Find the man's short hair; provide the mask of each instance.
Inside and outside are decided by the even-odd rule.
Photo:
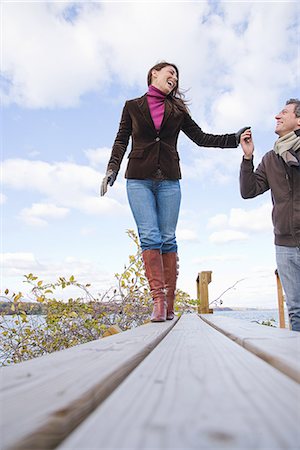
[[[296,98],[292,98],[286,101],[286,105],[293,104],[295,105],[294,114],[295,112],[296,117],[300,117],[300,100]]]

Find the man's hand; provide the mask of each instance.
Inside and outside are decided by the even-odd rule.
[[[250,131],[251,127],[249,126],[247,126],[242,128],[237,132],[235,133],[237,145],[240,144],[240,140],[242,133],[243,133],[247,130],[249,129]]]
[[[241,133],[240,139],[240,143],[244,153],[244,158],[247,159],[252,159],[252,157],[254,150],[254,145],[252,140],[252,136],[251,129],[247,128],[244,132]]]
[[[107,191],[107,187],[108,183],[111,187],[113,185],[116,178],[117,173],[111,169],[110,169],[108,170],[107,170],[106,174],[101,184],[100,193],[101,196],[104,196]]]

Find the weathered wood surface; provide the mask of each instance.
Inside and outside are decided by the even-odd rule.
[[[48,449],[54,447],[118,386],[121,381],[130,373],[161,340],[175,324],[176,320],[157,324],[150,323],[128,331],[35,359],[9,367],[5,367],[0,370],[1,384],[0,396],[1,412],[1,449]]]
[[[197,280],[196,278],[197,294],[197,298],[199,302],[198,307],[198,312],[204,314],[212,312],[209,307],[209,300],[208,285],[211,281],[211,277],[212,271],[203,271],[198,274]]]
[[[279,324],[280,328],[285,328],[286,326],[285,322],[284,307],[284,297],[283,290],[280,278],[278,272],[277,268],[275,271],[277,290],[278,305],[279,319]]]
[[[300,333],[286,329],[274,328],[241,320],[222,316],[208,314],[206,315],[201,315],[201,318],[234,341],[261,358],[299,383],[300,383]]]
[[[297,383],[245,349],[235,343],[206,323],[196,315],[184,315],[164,339],[102,404],[59,446],[57,450],[128,449],[132,450],[153,449],[220,449],[237,450],[296,449],[300,441],[300,413],[299,409],[300,387]]]

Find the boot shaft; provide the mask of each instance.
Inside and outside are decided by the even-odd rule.
[[[178,271],[179,267],[178,262],[179,261],[178,256],[176,252],[172,252],[168,253],[162,254],[163,267],[164,273],[164,277],[165,289],[167,290],[174,291],[175,293],[178,275]]]
[[[144,260],[145,273],[149,283],[151,290],[164,289],[164,272],[162,255],[158,249],[152,250],[145,250],[142,252],[143,262]]]
[[[178,274],[178,256],[176,252],[172,252],[168,253],[162,254],[164,273],[165,289],[167,304],[167,320],[172,320],[174,317],[174,307],[176,286]]]
[[[147,250],[143,251],[142,256],[143,258],[146,276],[148,280],[150,288],[151,295],[153,299],[154,303],[153,312],[152,311],[151,321],[156,322],[166,321],[166,306],[167,302],[166,302],[164,281],[163,262],[162,257],[160,251],[155,249],[156,250]]]

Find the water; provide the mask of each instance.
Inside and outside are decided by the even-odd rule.
[[[214,313],[216,315],[220,315],[233,318],[245,320],[249,322],[256,322],[260,323],[264,321],[274,320],[273,324],[277,327],[279,326],[279,316],[278,309],[274,309],[262,310],[259,309],[255,310],[241,310],[225,311],[221,311],[215,310]],[[40,315],[35,316],[33,315],[31,316],[27,316],[30,324],[35,327],[39,326],[40,327],[44,325],[45,321],[44,317]],[[6,322],[6,326],[16,327],[13,316],[5,316],[0,318],[0,323]],[[285,308],[285,316],[286,324],[288,324],[288,314]]]
[[[278,309],[270,309],[268,310],[244,310],[222,311],[215,310],[213,315],[218,315],[228,317],[244,320],[249,322],[260,323],[263,321],[272,321],[272,325],[279,327],[279,316]],[[5,316],[0,318],[0,325],[3,325],[0,328],[0,332],[4,331],[8,328],[14,328],[21,331],[22,328],[26,327],[27,324],[20,323],[16,324],[16,318],[12,316]],[[28,316],[28,320],[31,325],[35,328],[43,328],[45,321],[44,317],[40,315],[35,316]],[[5,359],[1,346],[1,338],[0,340],[0,367]],[[285,311],[286,328],[289,328],[288,321],[288,315],[286,309]]]
[[[220,315],[233,318],[245,320],[249,322],[256,322],[260,323],[263,321],[270,321],[272,318],[272,324],[279,328],[279,314],[278,309],[269,309],[267,310],[245,310],[223,311],[214,311],[214,315]],[[288,314],[286,309],[285,311],[285,316],[286,326],[288,326]]]
[[[24,323],[14,315],[7,315],[3,316],[0,316],[0,325],[3,327],[9,327],[13,328],[13,327],[17,328],[22,327],[24,328],[26,325],[26,323]],[[43,315],[27,315],[28,324],[33,327],[36,327],[41,326],[45,324],[45,320]],[[17,325],[16,321],[20,322]]]

